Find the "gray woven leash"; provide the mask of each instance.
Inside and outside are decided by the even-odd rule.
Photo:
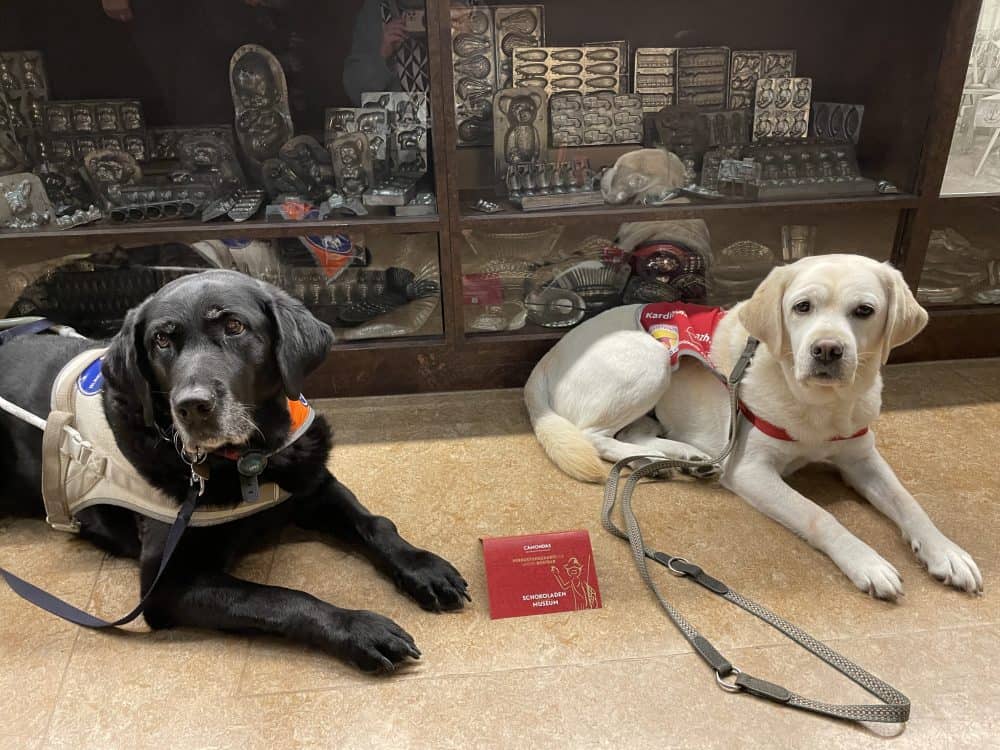
[[[623,459],[614,465],[608,479],[602,511],[602,523],[610,533],[629,542],[640,576],[652,591],[668,616],[696,651],[715,671],[718,685],[729,692],[744,692],[785,705],[845,720],[890,723],[903,723],[909,719],[910,700],[897,690],[770,610],[732,590],[722,582],[708,575],[698,566],[681,557],[656,551],[646,546],[632,506],[632,496],[637,483],[643,478],[679,469],[700,469],[721,465],[734,448],[739,419],[738,398],[739,385],[758,345],[756,340],[750,339],[728,381],[730,396],[730,421],[727,445],[719,455],[708,462],[673,459],[649,461],[652,456],[635,456]],[[800,696],[779,685],[752,676],[741,671],[715,649],[662,594],[647,565],[647,558],[665,566],[673,575],[688,578],[764,621],[878,698],[884,704],[831,704]],[[639,461],[648,461],[633,470],[624,483],[621,498],[621,512],[626,530],[617,527],[611,516],[618,499],[619,480],[624,467]],[[733,683],[725,679],[735,675]]]

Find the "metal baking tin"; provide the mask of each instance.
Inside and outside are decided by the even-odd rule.
[[[755,99],[753,141],[763,138],[803,138],[807,136],[812,86],[812,79],[800,77],[783,77],[779,78],[758,78]]]
[[[810,124],[810,135],[825,138],[848,140],[857,145],[859,140],[864,110],[864,106],[859,104],[832,103],[826,102],[813,102]]]
[[[762,78],[795,77],[797,54],[795,50],[732,50],[728,84],[728,108],[753,108],[757,79]]]
[[[720,109],[726,107],[730,56],[730,47],[697,47],[695,48],[678,48],[676,55],[676,103],[680,105],[689,104],[704,108]]]
[[[657,112],[665,106],[673,106],[676,102],[676,48],[645,47],[636,49],[633,69],[634,73],[633,92],[641,97],[644,112]]]
[[[515,48],[512,62],[514,86],[544,88],[549,95],[565,91],[575,91],[585,94],[608,91],[617,94],[620,90],[619,72],[621,64],[619,48],[614,47],[540,47],[536,48]]]
[[[496,40],[493,15],[487,7],[451,8],[451,34],[453,77],[453,93],[459,145],[486,145],[492,141],[492,101],[497,88],[496,57]]]

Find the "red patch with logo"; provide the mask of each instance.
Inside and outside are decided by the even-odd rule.
[[[601,608],[601,599],[588,531],[583,530],[482,539],[486,569],[491,615],[493,619]]]

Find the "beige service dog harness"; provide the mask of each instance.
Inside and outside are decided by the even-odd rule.
[[[42,488],[48,523],[55,529],[75,533],[81,530],[75,514],[93,505],[115,505],[170,524],[155,577],[145,589],[138,605],[129,613],[111,622],[83,611],[0,567],[0,578],[20,597],[47,611],[75,624],[95,629],[114,628],[136,619],[144,610],[188,526],[211,526],[241,519],[277,505],[291,496],[273,483],[260,485],[256,478],[266,467],[268,457],[288,447],[308,430],[316,415],[304,398],[288,402],[291,430],[286,442],[273,453],[224,451],[218,453],[236,462],[241,478],[242,501],[224,506],[200,506],[200,501],[208,475],[192,462],[190,488],[182,505],[144,480],[119,449],[104,412],[102,358],[107,349],[92,349],[75,356],[60,372],[53,385],[50,414],[46,420],[0,397],[0,409],[43,431]],[[57,327],[42,319],[0,333],[1,340]],[[71,330],[59,335],[80,336]]]
[[[83,352],[70,361],[59,374],[53,386],[50,413],[46,421],[43,438],[42,491],[48,522],[54,529],[76,533],[80,528],[74,516],[82,510],[95,505],[115,505],[165,523],[172,523],[178,515],[177,501],[151,485],[139,475],[119,449],[104,412],[102,392],[103,380],[100,371],[105,348]],[[192,515],[189,526],[212,526],[243,518],[279,504],[289,497],[276,483],[261,484],[258,499],[227,506],[199,506]],[[290,402],[306,408],[293,409],[293,429],[286,444],[291,444],[308,429],[314,418],[313,410],[302,402]],[[305,417],[294,419],[296,412],[305,412]]]

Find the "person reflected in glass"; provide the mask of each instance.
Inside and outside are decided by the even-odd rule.
[[[344,73],[344,87],[353,104],[360,107],[362,93],[377,91],[425,92],[429,90],[428,57],[424,0],[365,0],[355,20],[351,51],[345,62]]]

